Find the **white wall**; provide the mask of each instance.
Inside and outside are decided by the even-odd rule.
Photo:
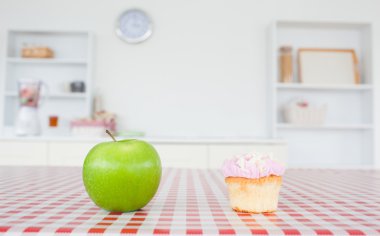
[[[267,110],[268,104],[266,92],[267,86],[266,30],[274,19],[308,20],[371,21],[375,23],[376,39],[380,28],[380,0],[272,0],[259,1],[249,0],[162,0],[158,1],[146,0],[115,1],[103,0],[0,0],[0,72],[3,77],[5,48],[4,41],[6,28],[90,30],[95,33],[95,84],[103,96],[106,108],[117,113],[122,127],[132,129],[145,130],[149,135],[200,136],[267,136],[269,119]],[[147,42],[137,45],[128,45],[117,38],[114,33],[115,20],[122,11],[131,7],[139,7],[152,16],[154,24],[154,34]],[[375,65],[379,63],[380,51],[375,47]]]

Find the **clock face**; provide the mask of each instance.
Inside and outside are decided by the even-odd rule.
[[[143,11],[136,9],[131,9],[122,13],[120,17],[118,18],[116,32],[119,37],[129,43],[138,43],[143,41],[147,39],[152,33],[152,24],[150,19]]]

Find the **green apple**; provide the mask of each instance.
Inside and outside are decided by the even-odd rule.
[[[158,188],[161,177],[161,164],[159,156],[154,147],[147,142],[135,139],[116,141],[112,135],[107,131],[115,141],[112,142],[106,142],[98,144],[90,150],[84,162],[83,169],[83,180],[87,193],[96,205],[108,211],[127,212],[138,210],[148,204],[155,194]]]

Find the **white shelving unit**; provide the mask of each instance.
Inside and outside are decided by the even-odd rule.
[[[3,84],[3,108],[1,112],[1,123],[2,133],[7,133],[12,132],[18,109],[18,94],[17,81],[22,78],[31,78],[43,81],[48,86],[48,91],[42,91],[42,96],[44,100],[39,110],[40,121],[42,128],[42,135],[49,133],[48,122],[49,115],[57,115],[59,118],[59,131],[63,135],[69,132],[69,123],[72,118],[85,117],[91,115],[92,101],[92,95],[91,91],[92,85],[92,43],[93,37],[90,32],[80,31],[10,30],[7,33],[6,53],[5,57],[6,69]],[[21,49],[26,45],[40,45],[50,47],[54,52],[54,57],[46,59],[32,58],[25,58],[21,57]],[[67,90],[67,85],[73,81],[83,81],[85,84],[85,93],[72,93]]]
[[[375,161],[374,129],[375,125],[374,112],[374,97],[375,89],[373,81],[372,61],[372,27],[370,23],[320,22],[288,21],[276,21],[271,27],[270,71],[271,77],[270,82],[272,106],[271,113],[271,129],[273,137],[287,140],[289,145],[289,166],[298,167],[326,167],[373,166]],[[330,48],[355,49],[359,59],[362,84],[342,85],[325,85],[303,84],[298,82],[297,65],[297,50],[302,47],[315,48]],[[283,107],[293,100],[302,98],[319,105],[327,104],[328,108],[325,124],[321,125],[299,125],[286,123],[283,116]],[[281,46],[293,46],[294,83],[280,83],[279,66],[279,50]]]

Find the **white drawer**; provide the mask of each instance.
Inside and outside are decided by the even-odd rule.
[[[98,143],[88,142],[50,142],[49,145],[49,156],[48,163],[49,165],[74,166],[82,166],[85,158],[88,153],[92,147],[93,147]]]
[[[0,141],[0,165],[47,165],[47,142],[23,141]]]
[[[287,161],[288,152],[286,143],[282,145],[278,144],[273,145],[269,144],[246,144],[242,145],[234,144],[220,144],[216,145],[209,145],[209,168],[221,168],[222,164],[223,164],[224,160],[232,157],[236,155],[248,153],[253,151],[258,152],[273,153],[274,157],[286,165]]]
[[[156,144],[154,146],[158,152],[160,156],[163,167],[188,168],[207,168],[208,160],[208,150],[207,145],[179,144]]]

